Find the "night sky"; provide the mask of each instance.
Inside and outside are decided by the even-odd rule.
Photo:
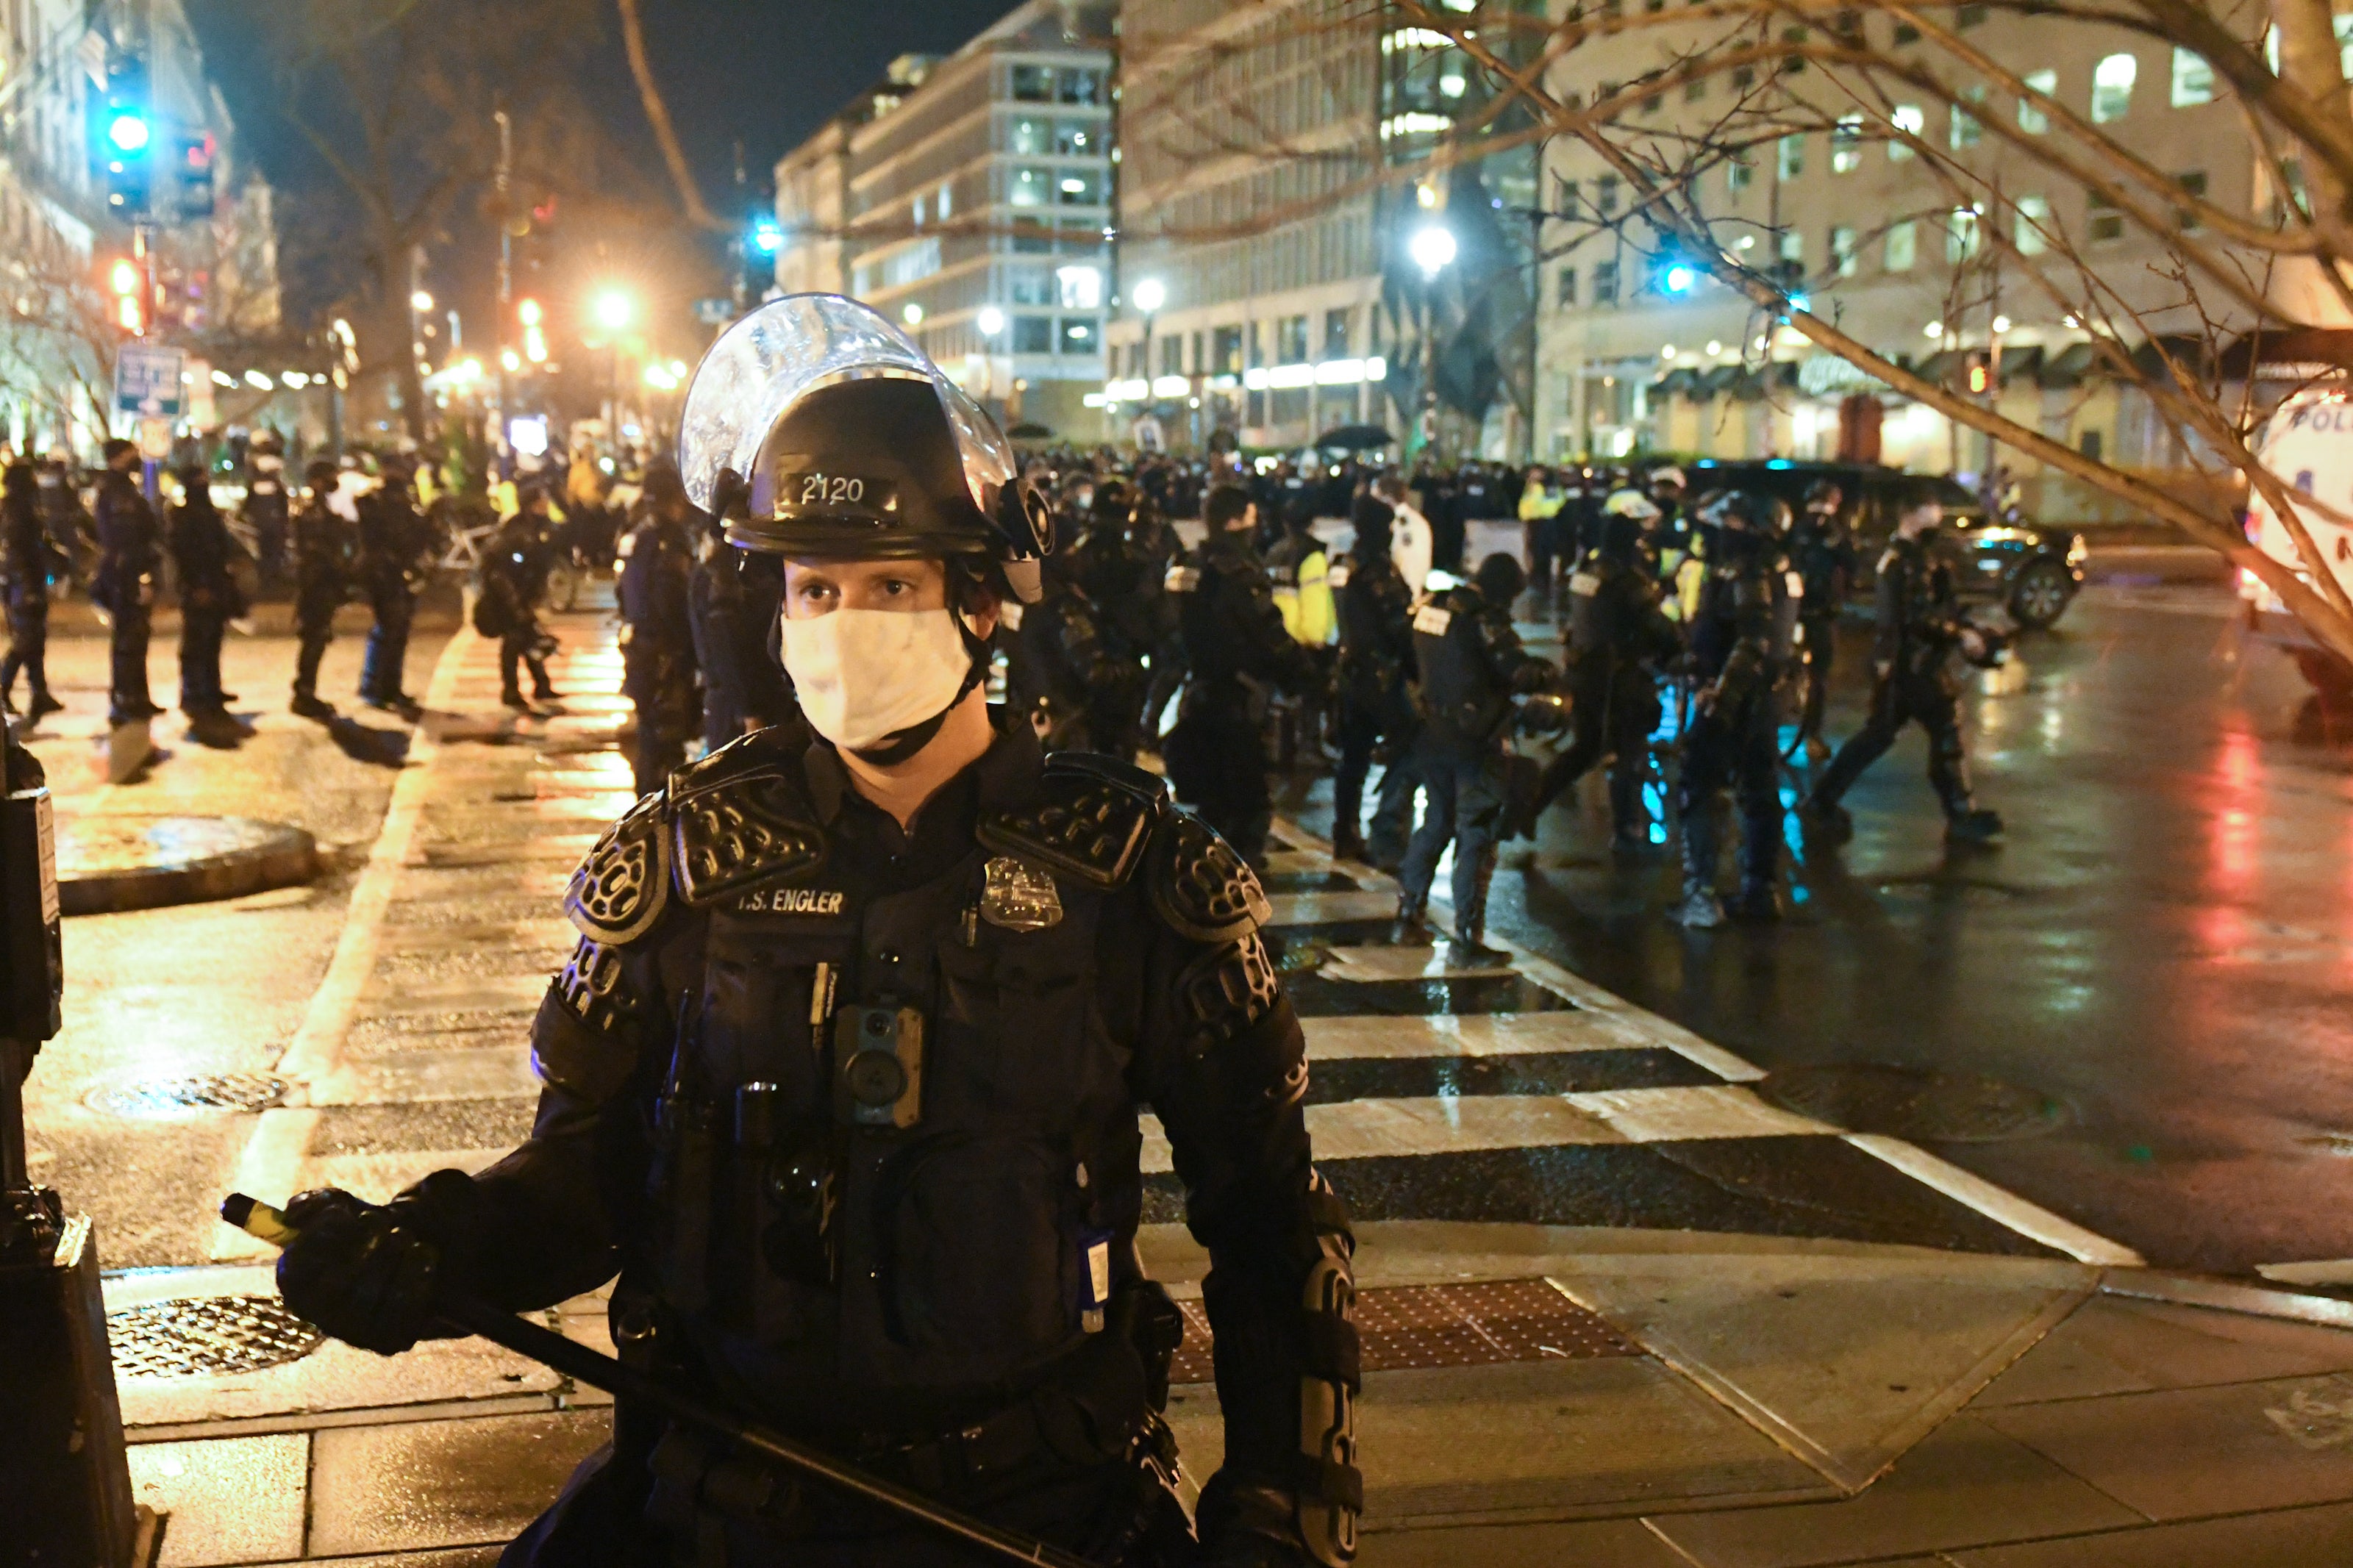
[[[742,209],[733,191],[735,141],[742,140],[750,185],[763,188],[776,159],[881,75],[890,60],[903,53],[947,54],[1013,8],[1011,0],[639,0],[649,50],[661,88],[711,208],[723,214]],[[208,67],[237,116],[245,155],[282,188],[300,190],[324,173],[301,142],[269,112],[272,84],[243,46],[259,22],[249,0],[188,0],[187,9],[206,48]],[[627,64],[617,8],[601,5],[601,39],[590,55],[576,89],[649,179],[670,188]]]

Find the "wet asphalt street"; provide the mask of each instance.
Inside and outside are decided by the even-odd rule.
[[[1843,850],[1816,854],[1793,836],[1795,907],[1781,926],[1689,934],[1666,921],[1673,865],[1613,866],[1597,789],[1505,854],[1492,926],[1533,955],[1469,970],[1395,941],[1387,883],[1320,855],[1328,782],[1293,795],[1294,832],[1275,857],[1273,945],[1308,1026],[1318,1162],[1361,1215],[1741,1231],[2100,1258],[2117,1243],[2160,1265],[2227,1270],[2353,1256],[2353,1039],[2339,1005],[2353,967],[2344,908],[2353,890],[2353,758],[2293,738],[2302,682],[2276,653],[2244,650],[2219,589],[2095,589],[1968,710],[1980,795],[2011,823],[2001,847],[1948,857],[1911,735],[1851,795],[1859,833]],[[314,887],[221,904],[69,921],[68,1031],[43,1057],[29,1095],[37,1171],[98,1218],[109,1266],[198,1262],[226,1255],[209,1203],[231,1184],[274,1196],[330,1180],[379,1197],[439,1164],[485,1165],[528,1125],[524,1026],[567,938],[556,900],[565,873],[628,797],[610,625],[587,614],[562,619],[569,716],[522,728],[498,720],[487,648],[471,648],[452,670],[432,759],[411,788],[407,847],[386,859],[376,833],[394,788],[387,738],[267,720],[240,752],[177,752],[144,785],[95,787],[87,752],[94,714],[45,744],[67,811],[237,811],[303,823],[329,850]],[[189,1075],[286,1073],[289,1047],[313,1068],[307,1105],[160,1117],[123,1113],[110,1090]],[[290,647],[244,644],[230,682],[274,708],[270,662]],[[1862,697],[1860,626],[1842,657],[1833,739],[1853,727]],[[95,697],[93,648],[69,639],[60,658],[78,712]],[[1150,1217],[1178,1213],[1164,1150],[1147,1160]],[[374,876],[377,897],[362,952],[345,914]]]
[[[2000,691],[1973,690],[1967,719],[1978,796],[2009,820],[2000,847],[1947,853],[1915,729],[1849,796],[1858,832],[1843,849],[1809,849],[1791,823],[1794,905],[1780,926],[1688,933],[1663,919],[1679,873],[1667,858],[1633,868],[1611,864],[1599,779],[1503,856],[1491,924],[1587,978],[1773,1071],[1764,1090],[1852,1087],[1857,1075],[1788,1075],[1788,1068],[1889,1065],[1974,1081],[1929,1083],[1907,1130],[1926,1148],[2164,1266],[2242,1272],[2260,1265],[2353,1258],[2353,752],[2298,742],[2293,732],[2305,686],[2284,657],[2242,641],[2222,586],[2093,587],[2053,632],[2025,639]],[[1859,723],[1869,627],[1850,622],[1839,660],[1833,742]]]

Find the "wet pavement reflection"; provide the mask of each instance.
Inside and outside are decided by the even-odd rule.
[[[1503,856],[1490,927],[1764,1067],[1878,1062],[1991,1079],[2065,1106],[2065,1125],[2011,1141],[1926,1142],[1937,1154],[2168,1266],[2242,1271],[2260,1264],[2353,1257],[2353,1040],[2345,1005],[2353,954],[2353,752],[2298,742],[2304,684],[2279,653],[2243,642],[2221,588],[2107,591],[2094,587],[2053,632],[2021,640],[2019,668],[1965,702],[1978,799],[2008,818],[2007,840],[1992,850],[1947,852],[1915,729],[1849,795],[1858,831],[1843,849],[1808,847],[1791,817],[1792,910],[1780,925],[1689,934],[1662,918],[1679,872],[1666,856],[1631,867],[1611,861],[1599,782]],[[1830,737],[1834,743],[1859,724],[1869,626],[1850,621],[1841,638]],[[1806,778],[1802,763],[1782,781],[1790,802]]]

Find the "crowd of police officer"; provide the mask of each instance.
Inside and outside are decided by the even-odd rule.
[[[1675,918],[1693,927],[1778,917],[1787,784],[1810,837],[1832,847],[1852,831],[1841,800],[1858,774],[1913,721],[1928,731],[1931,775],[1954,843],[1985,843],[2002,825],[1970,795],[1957,705],[1955,658],[1983,665],[2002,657],[2000,637],[1962,616],[1950,571],[1931,546],[1942,510],[1928,489],[1901,498],[1897,532],[1876,568],[1872,698],[1866,725],[1834,755],[1822,730],[1841,607],[1862,572],[1847,498],[1833,480],[1818,481],[1797,511],[1773,497],[1736,489],[1689,496],[1683,471],[1528,473],[1517,504],[1526,558],[1498,552],[1462,572],[1461,501],[1451,530],[1433,525],[1416,476],[1355,467],[1348,549],[1331,552],[1311,529],[1344,470],[1295,484],[1279,471],[1213,470],[1198,506],[1206,537],[1188,553],[1151,484],[1075,459],[1067,475],[1031,470],[1059,499],[1044,597],[1001,631],[1010,698],[1050,747],[1133,757],[1157,749],[1176,794],[1255,863],[1262,863],[1272,806],[1268,773],[1335,742],[1335,850],[1399,875],[1402,921],[1419,927],[1438,865],[1450,845],[1457,942],[1478,947],[1497,852],[1594,769],[1606,771],[1615,857],[1645,858],[1673,824],[1686,875]],[[1566,623],[1560,663],[1524,647],[1513,616],[1530,607]],[[1716,885],[1727,795],[1737,821],[1736,880],[1726,898]],[[1367,823],[1364,798],[1376,760],[1386,763]],[[1531,753],[1536,737],[1556,742],[1548,761]]]

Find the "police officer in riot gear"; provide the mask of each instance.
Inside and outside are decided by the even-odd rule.
[[[1558,673],[1549,662],[1525,650],[1512,624],[1510,608],[1525,587],[1525,572],[1514,557],[1498,552],[1482,560],[1472,582],[1435,594],[1415,612],[1412,626],[1419,679],[1415,700],[1421,723],[1412,763],[1417,783],[1428,793],[1424,818],[1409,842],[1400,872],[1399,920],[1409,930],[1421,926],[1439,860],[1451,841],[1455,847],[1451,882],[1455,942],[1470,952],[1483,951],[1485,900],[1495,866],[1505,805],[1504,744],[1516,695],[1543,690]]]
[[[417,506],[412,485],[414,459],[397,457],[385,460],[381,485],[358,498],[358,572],[375,617],[364,652],[359,696],[366,705],[412,717],[421,712],[421,703],[405,689],[405,660],[423,574],[421,562],[430,546],[430,530]]]
[[[1658,686],[1660,668],[1682,652],[1682,636],[1662,607],[1662,590],[1643,542],[1651,503],[1627,491],[1627,500],[1596,525],[1597,547],[1577,564],[1568,580],[1568,683],[1571,695],[1572,743],[1546,765],[1533,805],[1538,814],[1592,768],[1608,758],[1614,852],[1625,858],[1648,851],[1650,819],[1642,799],[1650,738],[1662,718]]]
[[[253,436],[247,451],[248,483],[243,510],[245,521],[253,532],[261,583],[266,591],[274,591],[284,584],[291,510],[284,474],[284,439],[274,430],[266,428]]]
[[[1176,793],[1252,865],[1261,864],[1272,816],[1262,725],[1268,688],[1299,691],[1313,676],[1308,653],[1287,634],[1252,539],[1258,522],[1256,503],[1238,486],[1219,486],[1204,500],[1205,536],[1197,567],[1171,574],[1191,679],[1164,748],[1164,758]]]
[[[189,464],[177,470],[183,493],[170,511],[168,543],[174,562],[182,625],[179,656],[181,673],[180,706],[194,729],[219,726],[235,694],[224,691],[220,663],[226,625],[248,608],[231,567],[238,550],[209,494],[209,475],[202,464]]]
[[[91,589],[91,601],[111,616],[110,722],[118,725],[153,718],[164,711],[150,697],[146,662],[151,631],[152,611],[162,564],[161,531],[153,508],[132,475],[141,463],[137,448],[128,440],[111,439],[101,448],[105,468],[94,503],[100,559]]]
[[[502,705],[525,713],[538,713],[534,703],[552,703],[561,697],[553,685],[545,661],[554,644],[537,619],[537,609],[545,597],[553,545],[549,494],[542,485],[529,484],[518,491],[518,511],[503,521],[483,554],[480,592],[474,609],[474,626],[480,634],[498,639]],[[521,675],[527,668],[534,688],[528,700],[521,689]]]
[[[290,1307],[343,1339],[391,1354],[431,1331],[437,1289],[528,1310],[611,1279],[614,1342],[636,1363],[903,1485],[1111,1564],[1168,1563],[1189,1552],[1161,1403],[1181,1319],[1140,1266],[1139,1100],[1152,1104],[1187,1189],[1187,1223],[1211,1256],[1205,1292],[1225,1426],[1224,1459],[1197,1510],[1207,1562],[1230,1568],[1346,1563],[1361,1496],[1350,1411],[1358,1379],[1347,1215],[1310,1163],[1303,1037],[1256,930],[1268,910],[1256,880],[1221,839],[1170,805],[1155,777],[1103,758],[1043,758],[1028,726],[986,707],[986,643],[1004,598],[1035,599],[1047,521],[992,421],[878,314],[834,296],[790,296],[763,307],[713,346],[681,421],[689,482],[740,546],[785,557],[781,647],[809,727],[760,731],[678,773],[609,830],[575,876],[565,901],[582,939],[532,1026],[543,1099],[532,1140],[478,1177],[441,1171],[381,1207],[331,1190],[297,1198],[279,1281]],[[512,1568],[723,1560],[736,1568],[973,1562],[839,1493],[778,1484],[623,1399],[612,1440],[502,1560]]]
[[[1075,552],[1059,550],[1044,562],[1041,599],[1020,609],[1008,659],[1008,694],[1016,712],[1026,715],[1048,752],[1068,750],[1119,754],[1096,743],[1096,721],[1105,710],[1104,690],[1141,692],[1141,668],[1115,657],[1107,646],[1095,610],[1080,588],[1081,561]]]
[[[1093,750],[1131,762],[1145,742],[1145,711],[1155,651],[1168,640],[1176,625],[1166,590],[1166,570],[1178,547],[1176,538],[1152,495],[1137,490],[1128,504],[1109,509],[1097,505],[1079,548],[1078,582],[1106,653],[1124,673],[1093,688],[1090,721]]]
[[[1788,566],[1781,537],[1786,505],[1753,492],[1733,491],[1720,496],[1711,507],[1711,548],[1690,631],[1697,690],[1678,784],[1684,859],[1683,899],[1675,916],[1684,925],[1704,930],[1722,924],[1727,912],[1715,888],[1720,841],[1719,795],[1727,784],[1735,790],[1740,818],[1739,887],[1729,910],[1746,920],[1773,920],[1781,913],[1777,881],[1782,816],[1778,790],[1778,730],[1784,685],[1794,672],[1802,581]]]
[[[1334,781],[1334,854],[1391,870],[1402,860],[1411,823],[1414,793],[1410,755],[1418,725],[1410,694],[1416,673],[1412,626],[1413,597],[1392,560],[1391,507],[1369,492],[1356,503],[1356,535],[1346,560],[1330,569],[1340,638],[1336,672],[1340,755]],[[1363,793],[1377,747],[1385,748],[1388,759],[1375,806],[1369,837],[1363,832]]]
[[[641,795],[659,789],[672,770],[681,765],[699,721],[691,607],[694,547],[688,525],[691,508],[677,469],[660,462],[649,470],[636,523],[620,542],[618,595],[623,623],[624,689],[636,708],[637,728],[633,763],[637,787]]]
[[[32,462],[12,462],[0,479],[0,594],[4,595],[11,647],[0,667],[0,711],[15,711],[10,703],[19,670],[27,678],[27,717],[32,723],[65,707],[48,689],[46,665],[49,581],[63,567],[63,556],[50,537],[40,502],[38,476]]]
[[[1816,763],[1829,760],[1830,749],[1821,736],[1840,611],[1859,564],[1841,484],[1824,478],[1810,484],[1791,537],[1790,554],[1805,585],[1800,623],[1800,653],[1805,664],[1805,687],[1799,712],[1799,735],[1809,760]]]
[[[307,489],[301,508],[292,520],[291,539],[295,583],[294,612],[298,655],[290,710],[302,718],[327,719],[335,716],[335,708],[317,696],[317,677],[325,648],[332,639],[332,618],[350,593],[356,558],[356,513],[333,463],[311,461],[305,473]]]
[[[792,705],[767,647],[766,632],[776,615],[776,586],[761,573],[757,588],[749,571],[758,560],[729,544],[719,522],[701,514],[691,521],[696,559],[689,589],[693,656],[702,680],[703,740],[710,752],[754,730],[782,721]]]
[[[1879,564],[1875,587],[1876,624],[1873,651],[1874,684],[1868,720],[1838,751],[1801,808],[1807,819],[1840,842],[1852,835],[1852,820],[1840,803],[1857,777],[1890,747],[1905,724],[1917,721],[1929,735],[1928,777],[1945,812],[1948,842],[1983,843],[2000,836],[2003,825],[1998,813],[1977,806],[1972,796],[1957,710],[1958,685],[1949,667],[1955,651],[1972,663],[1989,663],[2000,651],[1993,637],[1965,619],[1958,606],[1950,564],[1935,553],[1934,539],[1943,521],[1942,504],[1933,489],[1922,484],[1899,498],[1895,534]]]

